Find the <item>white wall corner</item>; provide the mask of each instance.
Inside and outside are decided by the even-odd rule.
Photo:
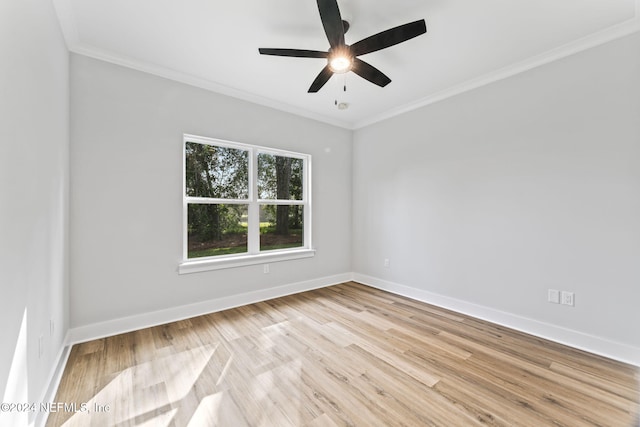
[[[70,0],[53,0],[54,9],[57,16],[64,39],[68,50],[72,51],[79,43],[79,36],[74,12]]]
[[[382,290],[464,314],[538,337],[636,366],[640,367],[640,348],[573,330],[480,305],[392,282],[358,273],[353,273],[353,281]]]

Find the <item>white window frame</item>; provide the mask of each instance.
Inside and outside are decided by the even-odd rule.
[[[183,243],[183,251],[182,260],[178,267],[178,273],[183,274],[283,261],[313,257],[315,253],[312,243],[311,168],[311,155],[289,151],[187,134],[183,134],[182,154],[183,182],[182,188],[183,208],[183,221],[182,225]],[[249,152],[249,193],[247,199],[227,199],[192,197],[186,195],[186,146],[188,142],[238,149]],[[248,205],[248,218],[247,253],[197,258],[188,258],[188,207],[190,203],[233,204],[239,204]],[[259,199],[257,188],[257,175],[258,157],[260,153],[289,157],[303,160],[303,193],[302,200],[281,200]],[[260,205],[303,205],[303,242],[304,246],[295,248],[260,251],[259,216],[259,209]]]

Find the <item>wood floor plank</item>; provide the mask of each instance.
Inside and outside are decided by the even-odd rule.
[[[512,375],[517,376],[519,380],[526,378],[536,378],[526,386],[531,390],[535,389],[542,393],[556,392],[557,396],[565,398],[567,394],[571,394],[571,402],[574,406],[578,406],[581,413],[591,413],[597,419],[601,413],[600,407],[606,405],[609,410],[607,416],[612,418],[618,415],[617,409],[628,411],[637,406],[634,402],[623,399],[599,387],[594,387],[590,389],[588,394],[583,391],[587,389],[583,383],[567,376],[560,377],[550,369],[546,369],[532,363],[524,363],[510,354],[501,352],[487,346],[481,346],[477,344],[473,344],[475,348],[472,358],[468,361],[470,365],[474,364],[480,368],[492,371],[494,375],[498,375],[503,378],[513,371],[517,371]]]
[[[223,427],[340,426],[567,426],[639,427],[640,415],[640,369],[467,316],[352,282],[336,285],[102,339],[73,346],[54,401],[89,405],[91,412],[56,412],[49,415],[46,426],[219,426]]]
[[[566,377],[572,378],[597,388],[614,394],[634,403],[640,403],[640,394],[635,390],[608,378],[601,373],[597,375],[574,367],[568,366],[558,362],[552,362],[549,369]]]

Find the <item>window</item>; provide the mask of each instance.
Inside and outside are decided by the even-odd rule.
[[[189,135],[184,135],[184,143],[183,240],[183,259],[178,272],[183,273],[269,262],[313,256],[311,237],[310,156],[303,154]]]

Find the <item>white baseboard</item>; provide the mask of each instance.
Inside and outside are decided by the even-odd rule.
[[[71,349],[71,345],[92,340],[176,321],[262,301],[346,282],[352,280],[382,290],[448,309],[556,342],[640,367],[640,348],[635,347],[546,323],[438,294],[357,273],[346,273],[337,275],[250,292],[123,318],[88,325],[68,330],[64,346],[59,353],[42,400],[44,402],[53,402]],[[35,426],[44,426],[46,416],[38,416],[35,421]]]
[[[353,280],[372,287],[421,301],[494,323],[536,336],[636,366],[640,366],[640,348],[577,331],[461,300],[358,273],[346,273],[337,275],[250,292],[167,309],[88,325],[70,329],[67,334],[66,343],[66,354],[59,355],[58,362],[64,368],[70,345],[185,319],[270,299],[342,283]]]
[[[63,344],[55,359],[55,363],[46,382],[47,386],[38,402],[55,402],[56,395],[70,352],[70,346]],[[39,427],[44,427],[49,413],[42,411],[37,411],[33,425]]]
[[[168,308],[163,310],[146,313],[73,328],[68,330],[66,344],[70,345],[150,327],[224,310],[253,303],[341,283],[351,280],[351,273],[336,275],[240,294],[210,300],[182,306]]]
[[[640,348],[569,329],[480,305],[415,288],[391,282],[358,273],[353,273],[352,280],[375,288],[451,310],[517,330],[535,336],[633,365],[640,367]]]

